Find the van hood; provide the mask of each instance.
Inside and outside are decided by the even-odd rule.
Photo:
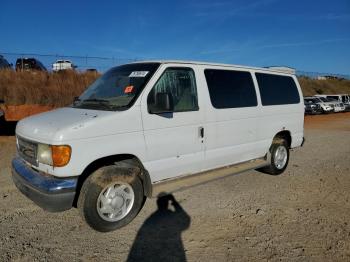
[[[26,118],[18,122],[16,129],[16,134],[24,138],[39,142],[50,144],[58,143],[58,144],[73,140],[82,139],[86,139],[94,137],[105,136],[120,133],[139,131],[142,127],[140,117],[140,111],[130,109],[126,111],[106,111],[70,108],[61,108],[58,109]],[[138,112],[135,117],[130,116]],[[130,121],[130,117],[137,121]]]

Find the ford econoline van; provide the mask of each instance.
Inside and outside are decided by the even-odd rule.
[[[154,61],[126,64],[112,68],[97,80],[70,106],[27,118],[19,122],[16,129],[17,154],[12,163],[13,180],[20,191],[45,210],[56,212],[77,207],[85,221],[94,229],[102,232],[111,231],[124,226],[133,220],[142,208],[147,197],[156,197],[247,170],[256,169],[269,174],[278,175],[286,169],[289,159],[289,150],[303,145],[304,104],[302,93],[296,76],[286,72],[269,69],[199,62]]]

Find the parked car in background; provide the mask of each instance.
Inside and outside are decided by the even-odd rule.
[[[350,110],[350,95],[348,94],[337,94],[333,95],[317,95],[319,96],[326,97],[328,99],[332,99],[338,101],[339,103],[344,105],[345,109],[346,110]]]
[[[334,107],[332,106],[327,102],[322,101],[319,97],[314,97],[310,96],[312,97],[304,97],[304,101],[317,104],[320,105],[322,113],[329,113],[334,112]]]
[[[313,98],[307,99],[304,98],[305,114],[319,114],[323,112],[321,107],[320,104],[318,104],[316,99],[311,99]]]
[[[4,115],[4,112],[1,108],[0,106],[0,120],[1,120]],[[5,103],[4,102],[0,97],[0,105],[1,107],[1,104]]]
[[[3,117],[4,113],[2,109],[0,107],[0,121],[2,117]],[[0,105],[4,103],[4,102],[1,98],[0,101]]]
[[[34,70],[43,71],[47,71],[46,67],[38,60],[35,58],[18,58],[16,61],[16,71],[25,71]]]
[[[0,70],[3,69],[10,69],[12,68],[12,64],[10,64],[1,54],[0,56]]]
[[[73,64],[70,60],[57,60],[56,62],[52,64],[52,70],[56,72],[58,71],[67,70],[73,70],[78,67],[77,66]]]
[[[338,101],[338,100],[330,98],[326,98],[330,103],[334,103],[334,112],[341,112],[345,111],[345,105],[341,102]]]
[[[321,99],[323,101],[327,102],[334,108],[334,112],[343,112],[345,109],[345,107],[343,103],[336,98],[331,98],[327,95],[315,95],[315,97],[317,97]]]

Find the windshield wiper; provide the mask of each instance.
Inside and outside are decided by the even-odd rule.
[[[90,102],[105,103],[109,103],[109,101],[108,100],[100,99],[92,98],[94,99],[89,99],[81,100],[82,103],[86,102]]]
[[[109,100],[107,100],[94,98],[92,99],[79,100],[72,106],[80,108],[83,107],[89,107],[98,108],[102,106],[103,107],[109,110],[116,110],[121,111],[125,110],[129,108],[128,105],[115,105],[111,104]]]
[[[101,106],[108,109],[112,109],[113,106],[110,103],[110,101],[102,99],[92,98],[94,99],[90,99],[80,100],[78,103],[80,104],[76,105],[79,107],[84,106],[91,106],[96,107]]]

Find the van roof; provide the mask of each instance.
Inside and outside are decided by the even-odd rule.
[[[143,61],[137,61],[132,63],[155,63],[170,64],[168,63],[177,64],[186,64],[203,65],[212,66],[231,67],[243,69],[257,70],[261,71],[277,73],[289,75],[295,75],[287,71],[271,68],[255,67],[239,65],[230,64],[218,63],[213,63],[201,61],[196,61],[176,60],[147,60]]]

